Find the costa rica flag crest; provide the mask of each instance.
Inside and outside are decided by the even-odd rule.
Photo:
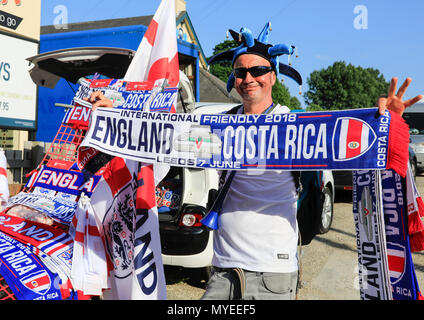
[[[26,276],[21,279],[20,280],[23,285],[30,290],[38,294],[43,295],[47,293],[50,289],[51,285],[51,281],[50,277],[46,271],[44,270],[40,270]]]
[[[369,150],[376,140],[377,138],[376,134],[370,125],[364,121],[360,119],[348,117],[344,117],[337,119],[333,134],[333,155],[334,161],[347,161],[358,157],[364,154]]]
[[[397,283],[400,279],[401,280],[405,272],[406,266],[406,252],[405,247],[399,244],[394,243],[390,242],[387,242],[387,252],[389,271],[390,278],[392,285]]]

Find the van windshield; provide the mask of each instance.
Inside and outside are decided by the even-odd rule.
[[[403,115],[403,117],[408,125],[409,125],[410,131],[410,135],[424,135],[424,112],[414,112],[409,113],[405,112]]]

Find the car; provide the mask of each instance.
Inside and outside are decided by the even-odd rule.
[[[335,186],[336,191],[352,191],[352,170],[333,170],[333,174]],[[409,154],[409,161],[411,168],[412,174],[415,179],[418,171],[417,167],[418,165],[417,156],[414,150],[413,144],[411,143],[408,148]]]
[[[410,135],[410,144],[416,156],[416,164],[417,173],[424,171],[424,100],[421,101],[407,108],[403,114],[403,117],[408,125],[410,129],[409,131]]]
[[[424,172],[424,130],[421,135],[419,132],[417,135],[415,130],[410,130],[410,136],[411,142],[410,144],[415,154],[416,158],[416,164],[415,168],[417,174],[422,172],[423,170]]]
[[[336,192],[334,187],[335,185],[333,176],[332,171],[328,170],[322,170],[322,191],[324,196],[322,213],[321,215],[321,219],[319,220],[318,231],[319,234],[323,234],[327,233],[330,229],[332,224],[334,211],[334,203]]]

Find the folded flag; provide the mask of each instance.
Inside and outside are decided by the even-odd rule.
[[[84,295],[91,296],[100,296],[103,291],[110,288],[110,284],[108,284],[108,270],[105,250],[102,239],[99,232],[95,218],[95,214],[88,197],[83,194],[78,202],[74,217],[70,226],[70,233],[74,240],[74,248],[73,252],[71,278],[75,289],[81,291]]]

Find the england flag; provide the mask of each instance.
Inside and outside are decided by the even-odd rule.
[[[104,299],[166,299],[166,286],[161,253],[158,216],[155,198],[155,185],[164,178],[169,169],[169,166],[149,165],[119,158],[114,158],[107,166],[101,180],[91,198],[92,205],[96,214],[97,223],[102,226],[101,231],[109,257],[108,264],[111,270],[111,290],[105,291],[103,295]],[[168,86],[177,87],[179,82],[179,67],[176,37],[176,21],[174,0],[162,0],[123,79],[127,81],[149,81],[162,82],[166,81]],[[170,112],[175,112],[174,106]]]
[[[2,211],[4,206],[6,205],[9,198],[9,192],[7,176],[7,170],[6,172],[7,166],[7,162],[4,151],[0,149],[0,212]]]

